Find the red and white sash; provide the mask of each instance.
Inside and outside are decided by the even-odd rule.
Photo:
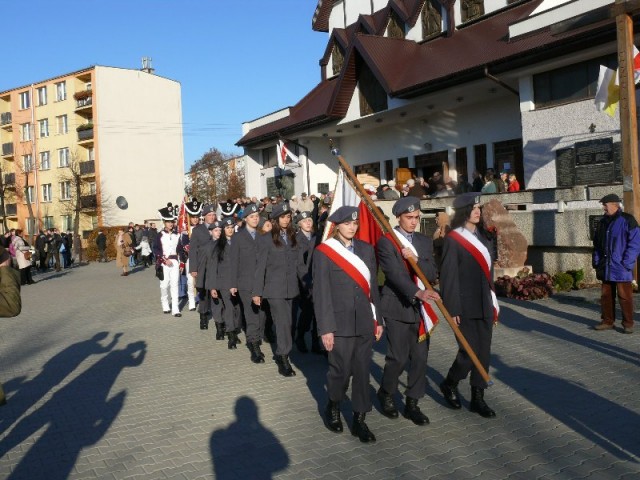
[[[448,233],[451,238],[458,242],[462,247],[470,253],[482,269],[491,288],[491,294],[494,311],[494,322],[497,322],[500,309],[494,289],[491,280],[491,256],[485,245],[472,233],[464,227],[460,227]]]
[[[420,301],[420,313],[423,323],[419,331],[419,341],[426,340],[427,336],[431,334],[432,329],[438,324],[439,320],[437,315],[429,303]],[[398,232],[395,235],[404,248],[409,248],[416,257],[419,257],[416,249],[405,236]],[[425,290],[425,285],[412,270],[407,261],[403,261],[414,283],[422,290]],[[384,235],[387,236],[394,246],[398,247],[391,237],[391,232]]]
[[[377,326],[377,318],[375,306],[371,301],[371,282],[370,284],[371,273],[368,267],[358,256],[351,252],[335,238],[329,238],[320,244],[316,249],[324,254],[346,273],[363,291],[367,297],[370,303],[375,325]]]

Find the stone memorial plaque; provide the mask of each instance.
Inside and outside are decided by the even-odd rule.
[[[589,218],[589,237],[592,241],[595,237],[595,234],[602,216],[603,215],[590,215]]]
[[[574,148],[565,148],[556,150],[556,177],[557,187],[568,187],[576,185],[575,162],[575,152]]]
[[[267,192],[267,196],[272,197],[272,196],[276,196],[280,193],[278,188],[276,185],[276,181],[275,177],[271,177],[266,179]]]
[[[590,185],[622,183],[622,171],[621,148],[620,142],[613,143],[613,138],[607,138],[575,143],[575,148],[556,149],[556,181],[557,187],[568,187],[578,185]]]
[[[575,147],[575,165],[578,166],[601,164],[613,162],[613,138],[609,137],[610,138],[597,139],[581,142],[576,142]]]

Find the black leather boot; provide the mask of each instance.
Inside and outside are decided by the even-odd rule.
[[[276,362],[278,365],[278,370],[281,375],[287,377],[291,377],[296,375],[296,373],[291,366],[287,355],[276,355]]]
[[[250,351],[251,355],[251,361],[254,363],[264,363],[264,359],[262,355],[261,354],[259,346],[256,342],[248,342],[248,344],[247,345]]]
[[[261,361],[255,363],[264,363],[265,359],[265,356],[261,350],[260,346],[260,342],[256,341],[258,342],[253,342],[253,347],[255,352],[258,357],[260,357]]]
[[[448,376],[440,385],[440,389],[448,405],[453,409],[460,409],[461,405],[459,393],[457,387],[457,382],[451,381]]]
[[[391,394],[389,394],[381,388],[377,392],[377,396],[379,400],[381,408],[381,413],[385,416],[392,419],[398,418],[399,414],[396,408]]]
[[[329,401],[325,409],[326,423],[328,429],[334,432],[339,433],[343,432],[343,425],[341,420],[340,413],[339,402]]]
[[[240,344],[242,343],[239,337],[239,334],[243,331],[239,328],[235,330],[235,338],[236,344]]]
[[[209,324],[208,314],[204,313],[200,313],[200,328],[201,330],[205,330],[208,329],[208,322]]]
[[[236,335],[235,331],[232,331],[227,333],[228,341],[228,349],[237,349],[236,342]]]
[[[410,397],[406,397],[405,402],[406,402],[404,411],[403,416],[411,420],[415,424],[421,426],[429,424],[429,420],[427,416],[423,414],[418,406],[418,400]]]
[[[488,406],[484,400],[484,389],[477,387],[471,387],[472,398],[470,404],[469,408],[471,412],[477,413],[485,418],[494,418],[496,415],[495,411]]]
[[[366,413],[353,412],[353,420],[352,435],[358,437],[362,443],[376,442],[376,438],[372,432],[369,429],[365,422]]]
[[[224,340],[225,336],[225,331],[224,324],[216,322],[215,321],[216,333],[216,337],[215,335],[216,340]]]

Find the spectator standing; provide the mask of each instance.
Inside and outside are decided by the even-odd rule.
[[[128,276],[129,257],[125,256],[124,252],[126,248],[133,248],[132,246],[133,242],[129,233],[124,231],[123,228],[119,229],[115,240],[116,250],[116,263],[117,267],[122,268],[121,276]]]
[[[472,174],[473,181],[472,182],[472,190],[470,191],[477,192],[481,192],[484,185],[484,182],[482,176],[478,170],[474,170]]]
[[[46,271],[47,267],[45,262],[46,258],[46,237],[43,231],[41,229],[37,238],[36,237],[35,245],[36,253],[38,261],[38,270],[42,272]]]
[[[107,240],[106,236],[102,230],[99,230],[98,234],[95,241],[96,245],[98,249],[98,262],[108,262],[106,251],[107,247]]]
[[[427,191],[413,179],[410,179],[406,182],[409,188],[407,196],[412,196],[421,199],[427,197]]]
[[[519,192],[521,188],[519,183],[515,174],[511,173],[508,178],[509,178],[508,188],[507,191],[510,192]]]
[[[485,183],[481,190],[482,194],[490,194],[497,193],[497,187],[495,181],[494,183],[494,178],[493,173],[488,171],[485,175]]]
[[[31,254],[29,246],[22,236],[23,231],[21,229],[17,229],[12,239],[13,250],[15,251],[15,257],[20,274],[20,285],[30,285],[34,283],[31,274]]]

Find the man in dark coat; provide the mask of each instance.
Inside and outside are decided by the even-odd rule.
[[[43,231],[40,231],[38,236],[35,242],[35,248],[37,252],[38,256],[38,268],[41,272],[46,271],[47,267],[45,262],[46,258],[46,237]]]
[[[409,360],[404,416],[418,425],[426,425],[430,420],[419,410],[418,401],[424,396],[426,384],[426,373],[429,342],[424,327],[420,303],[440,299],[436,291],[424,289],[424,285],[418,285],[413,272],[407,263],[407,259],[413,258],[429,281],[433,282],[436,277],[436,268],[431,239],[416,231],[420,221],[420,200],[414,197],[408,196],[395,202],[392,211],[399,223],[394,232],[403,245],[402,251],[397,247],[391,238],[384,236],[378,241],[377,250],[380,266],[385,275],[385,282],[381,294],[381,314],[386,321],[388,345],[383,376],[378,395],[382,408],[382,413],[389,418],[397,418],[398,414],[392,398],[397,389],[400,376]]]
[[[95,242],[98,249],[99,254],[98,261],[101,262],[106,262],[108,261],[106,253],[107,243],[107,237],[101,229],[96,238]]]
[[[206,264],[198,259],[201,252],[206,244],[213,241],[209,232],[209,226],[216,221],[215,205],[211,204],[205,204],[202,209],[202,214],[204,217],[204,223],[193,227],[189,241],[189,274],[195,279],[198,275],[198,268]],[[210,309],[210,293],[202,290],[199,291],[200,301],[198,307],[200,318],[200,329],[208,329]]]

